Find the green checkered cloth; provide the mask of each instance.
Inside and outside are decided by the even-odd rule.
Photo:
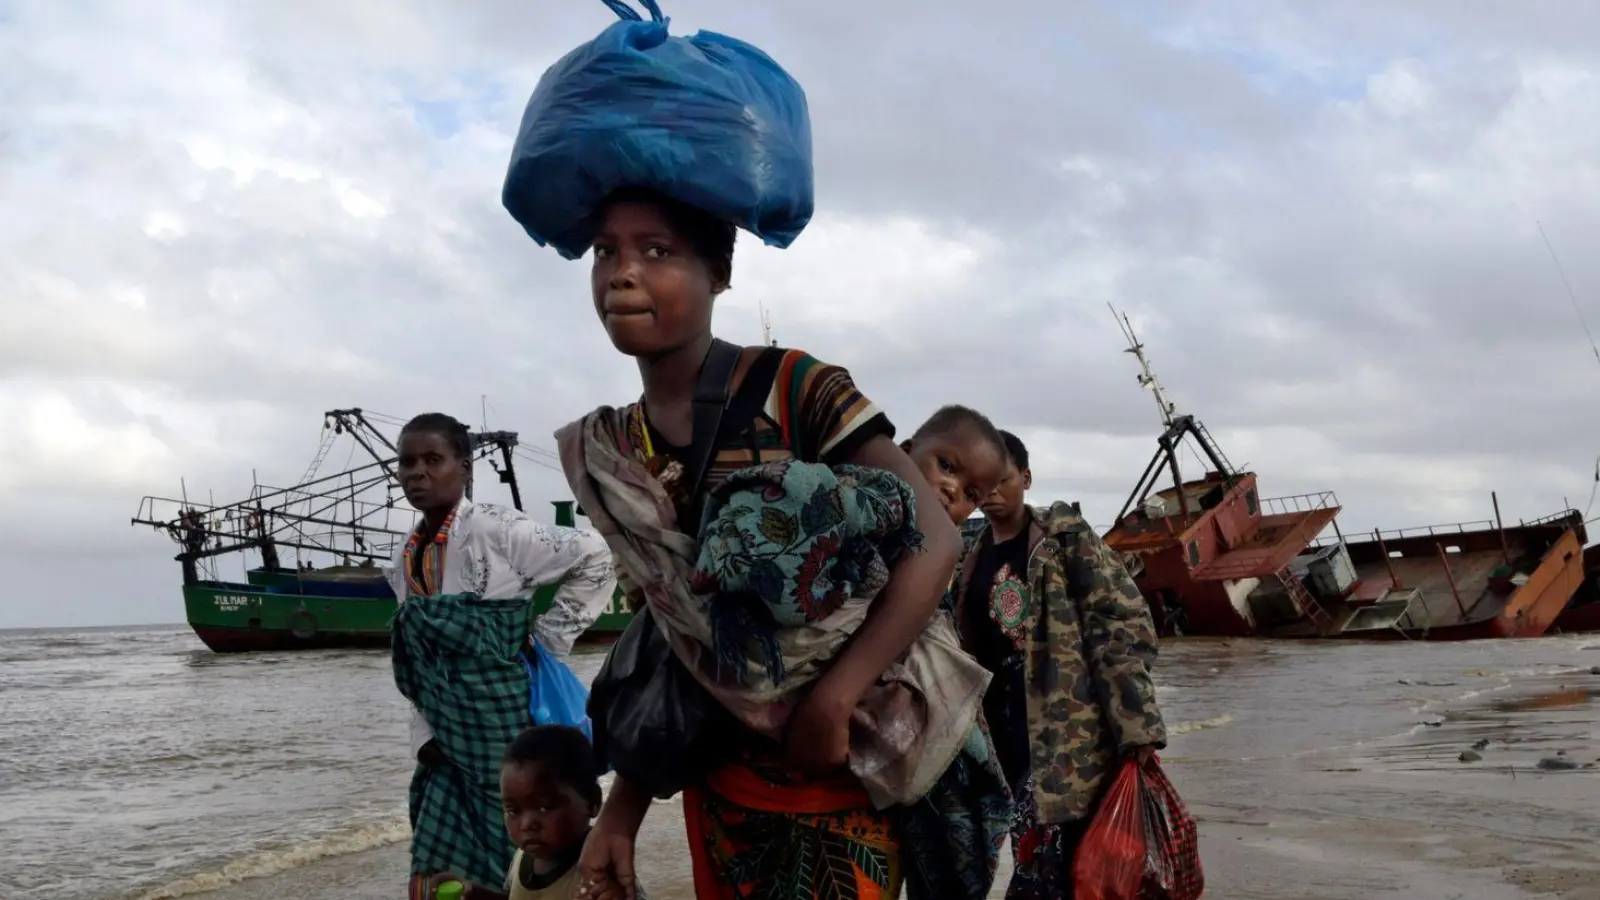
[[[420,710],[446,760],[443,764],[417,766],[410,785],[411,873],[430,875],[448,871],[475,883],[501,885],[515,850],[504,826],[499,786],[500,761],[506,746],[524,729],[534,725],[530,709],[530,679],[520,657],[526,645],[531,608],[529,600],[489,600],[471,594],[411,597],[400,604],[392,628],[392,666],[398,690]]]

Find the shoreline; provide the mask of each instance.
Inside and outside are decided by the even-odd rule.
[[[1600,857],[1584,848],[1581,841],[1534,840],[1516,830],[1517,820],[1483,818],[1481,827],[1443,829],[1427,820],[1428,803],[1416,804],[1417,816],[1306,815],[1299,811],[1279,812],[1235,799],[1239,785],[1234,779],[1205,777],[1209,765],[1191,766],[1175,760],[1170,767],[1199,824],[1207,896],[1240,900],[1401,900],[1540,900],[1600,900]],[[408,843],[404,841],[319,860],[306,866],[192,895],[224,900],[254,900],[332,892],[351,900],[383,900],[401,895],[406,880]],[[640,835],[640,876],[654,900],[693,900],[682,825],[663,821],[677,810],[673,803],[652,812],[659,825]],[[1304,800],[1325,791],[1348,794],[1388,788],[1363,777],[1371,772],[1320,771]],[[1457,801],[1477,794],[1468,782],[1441,793]],[[1009,873],[1009,861],[1003,864],[990,898],[1002,898]],[[1569,773],[1553,773],[1543,778],[1573,778]]]
[[[1600,897],[1600,868],[1551,868],[1521,864],[1509,852],[1470,860],[1450,854],[1482,839],[1468,834],[1449,844],[1434,844],[1426,851],[1431,858],[1408,860],[1403,857],[1377,858],[1359,844],[1339,847],[1326,843],[1327,832],[1269,823],[1201,817],[1202,856],[1207,872],[1206,896],[1242,900],[1379,900],[1385,898],[1416,900],[1532,900],[1554,897],[1564,900],[1595,900]],[[353,900],[390,900],[405,890],[408,846],[403,842],[324,859],[302,868],[233,884],[204,895],[219,900],[252,900],[331,893]],[[667,884],[640,873],[656,900],[690,900],[694,894],[689,884]],[[1007,864],[989,897],[1003,898]]]
[[[1376,672],[1367,672],[1362,647],[1319,650],[1253,644],[1216,646],[1182,656],[1166,688],[1173,744],[1162,756],[1176,786],[1198,822],[1209,896],[1234,900],[1363,900],[1389,898],[1413,900],[1600,900],[1600,809],[1589,799],[1600,794],[1599,656],[1553,658],[1554,643],[1494,645],[1511,660],[1456,659],[1443,648],[1423,646]],[[408,849],[402,812],[379,846],[348,845],[319,858],[302,845],[265,854],[296,861],[267,875],[223,883],[251,869],[240,860],[171,885],[174,891],[133,890],[132,897],[178,896],[254,900],[334,890],[358,900],[398,897],[405,888]],[[640,837],[637,866],[653,900],[688,900],[693,894],[679,801],[658,801]],[[1003,897],[1009,867],[1004,864],[991,897]],[[1544,764],[1560,756],[1576,766],[1559,772]]]

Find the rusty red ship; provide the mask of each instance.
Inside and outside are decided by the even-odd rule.
[[[1263,498],[1255,472],[1235,470],[1198,418],[1180,414],[1166,401],[1126,318],[1118,319],[1141,366],[1140,384],[1154,391],[1165,424],[1155,454],[1104,539],[1123,555],[1145,595],[1162,634],[1440,640],[1541,636],[1551,629],[1585,581],[1583,516],[1573,509],[1513,526],[1501,522],[1498,497],[1491,495],[1494,520],[1384,531],[1347,538],[1339,527],[1340,504],[1332,492]],[[1208,469],[1198,479],[1184,480],[1177,451],[1187,440]]]

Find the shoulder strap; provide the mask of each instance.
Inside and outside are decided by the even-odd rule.
[[[688,496],[693,497],[698,494],[715,452],[724,411],[728,403],[733,375],[742,351],[737,345],[714,338],[700,372],[693,400],[692,413],[692,440],[689,460],[691,464]]]
[[[773,396],[777,369],[785,351],[768,346],[754,359],[746,370],[738,390],[733,393],[727,407],[722,426],[724,436],[738,434],[766,411]]]

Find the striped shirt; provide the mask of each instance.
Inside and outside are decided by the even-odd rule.
[[[803,351],[768,349],[753,363],[728,405],[715,454],[707,470],[701,493],[711,491],[735,470],[798,456],[803,462],[844,463],[871,438],[881,435],[892,438],[896,430],[886,415],[860,391],[845,368],[821,362]],[[623,412],[634,431],[642,421],[650,430],[650,443],[664,453],[681,458],[688,456],[688,448],[670,445],[632,405]],[[644,447],[643,436],[636,433],[629,436],[634,447]]]

